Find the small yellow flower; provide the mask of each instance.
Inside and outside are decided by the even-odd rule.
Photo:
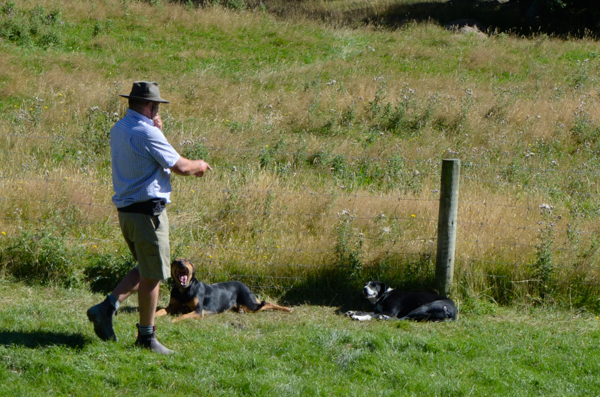
[[[2,232],[3,235],[6,235],[6,232]]]
[[[212,258],[212,255],[209,255],[209,258]]]
[[[414,214],[412,214],[411,217],[416,217],[416,215]]]
[[[97,248],[96,244],[95,246],[94,244],[93,248]]]

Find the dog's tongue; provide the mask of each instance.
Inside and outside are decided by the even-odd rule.
[[[181,275],[180,274],[179,279],[181,285],[186,285],[187,283],[188,276],[186,275]]]

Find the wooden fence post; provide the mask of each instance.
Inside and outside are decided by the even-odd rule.
[[[436,267],[436,283],[440,294],[447,297],[452,288],[454,268],[454,260],[456,240],[456,228],[458,201],[460,169],[460,160],[456,159],[443,159],[442,166],[440,196],[438,227],[438,237]]]

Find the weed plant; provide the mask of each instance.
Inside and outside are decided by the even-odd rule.
[[[35,46],[45,49],[52,45],[60,45],[62,41],[60,33],[61,28],[64,23],[60,19],[60,12],[57,8],[49,12],[42,6],[37,6],[31,10],[24,11],[18,9],[16,3],[10,1],[2,4],[0,11],[0,37],[16,44],[22,47]]]
[[[600,57],[597,42],[590,38],[564,40],[541,34],[524,37],[503,33],[480,35],[454,33],[434,23],[405,22],[399,29],[383,29],[374,24],[344,25],[342,14],[329,13],[325,23],[306,20],[300,14],[270,15],[269,7],[136,1],[72,2],[56,7],[54,3],[17,1],[2,4],[0,47],[3,61],[0,73],[0,154],[2,193],[0,204],[0,243],[6,278],[39,261],[25,253],[35,236],[52,236],[57,253],[47,266],[59,265],[58,257],[77,258],[74,272],[61,276],[40,266],[38,280],[85,280],[83,269],[115,265],[115,275],[127,250],[118,229],[112,198],[108,136],[112,124],[125,113],[126,104],[117,94],[127,92],[133,80],[157,80],[170,105],[161,107],[165,135],[184,156],[207,159],[215,169],[202,180],[174,177],[173,204],[169,205],[173,255],[190,257],[204,282],[239,279],[268,294],[304,301],[324,285],[335,293],[349,290],[348,268],[352,289],[372,277],[402,288],[432,287],[437,227],[440,163],[445,157],[462,159],[454,294],[458,299],[504,303],[558,304],[598,310],[598,193],[598,76]],[[333,3],[326,7],[351,7],[353,13],[370,12],[383,4]],[[31,41],[25,45],[11,26],[18,26]],[[58,39],[44,46],[42,36],[52,34]],[[340,214],[353,214],[341,223]]]

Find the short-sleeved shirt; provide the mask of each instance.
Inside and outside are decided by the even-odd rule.
[[[117,208],[121,208],[137,202],[141,202],[157,198],[165,199],[170,204],[171,183],[170,178],[171,172],[169,168],[173,167],[180,157],[176,150],[171,146],[160,129],[156,127],[151,119],[135,111],[128,109],[125,117],[117,122],[111,130],[110,141],[112,164],[112,177],[115,194],[112,199]]]

